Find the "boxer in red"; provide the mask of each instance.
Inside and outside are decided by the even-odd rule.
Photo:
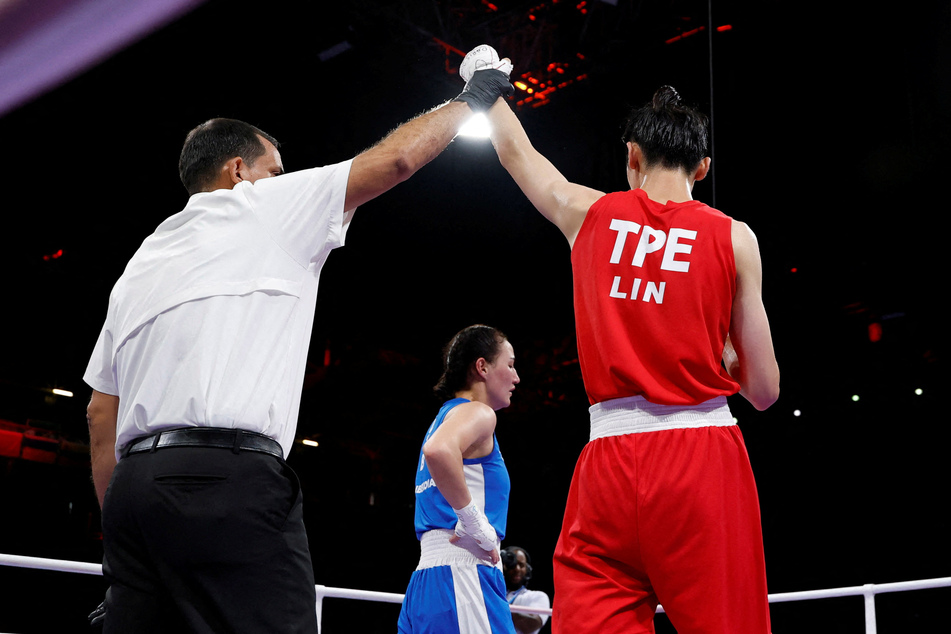
[[[770,630],[761,522],[756,488],[744,442],[725,398],[738,392],[763,411],[779,397],[779,372],[761,292],[762,270],[757,241],[748,226],[692,198],[693,185],[709,171],[707,118],[685,105],[671,86],[658,89],[651,102],[632,111],[625,132],[629,191],[607,194],[570,182],[533,147],[511,109],[500,99],[489,111],[493,142],[502,164],[536,208],[562,231],[571,246],[577,338],[582,375],[591,406],[591,436],[576,466],[554,559],[555,595],[552,622],[554,634],[652,633],[655,608],[660,602],[679,634],[767,634]]]

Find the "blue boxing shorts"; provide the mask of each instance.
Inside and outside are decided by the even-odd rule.
[[[433,530],[424,534],[421,543],[421,557],[419,565],[412,575],[402,604],[397,630],[401,634],[515,634],[511,611],[505,597],[506,593],[504,578],[500,567],[485,563],[478,553],[470,553],[471,549],[449,542],[453,530]]]

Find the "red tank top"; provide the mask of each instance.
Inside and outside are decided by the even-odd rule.
[[[730,217],[698,201],[662,204],[650,200],[642,189],[605,195],[591,206],[573,245],[571,256],[573,275],[575,315],[580,365],[587,394],[592,404],[609,399],[639,395],[657,404],[684,405],[697,404],[717,396],[738,393],[740,385],[728,376],[720,362],[731,319],[732,304],[736,288]]]

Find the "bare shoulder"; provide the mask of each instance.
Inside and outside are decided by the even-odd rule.
[[[555,186],[552,192],[560,211],[553,214],[551,219],[562,232],[572,246],[591,206],[606,194],[605,193],[585,186],[565,181]]]
[[[451,422],[457,425],[470,425],[478,427],[490,427],[494,429],[496,422],[496,412],[488,405],[478,401],[471,401],[461,404],[453,408],[446,417],[446,422]]]
[[[756,236],[750,227],[744,222],[732,220],[731,234],[735,259],[738,269],[743,269],[749,266],[756,266],[759,261],[759,248]]]
[[[734,244],[739,243],[746,245],[757,245],[757,240],[754,233],[747,223],[733,219],[732,220],[731,234]]]
[[[470,401],[456,406],[447,416],[442,425],[433,437],[441,434],[444,439],[450,439],[459,449],[464,459],[479,458],[489,454],[494,446],[494,434],[496,426],[496,415],[494,410],[486,404],[475,401]]]
[[[556,192],[562,199],[565,206],[576,212],[586,213],[589,208],[599,199],[603,197],[606,193],[586,186],[570,182],[564,182]]]

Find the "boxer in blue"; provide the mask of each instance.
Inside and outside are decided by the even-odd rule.
[[[420,563],[412,575],[397,624],[400,634],[515,634],[499,556],[499,545],[505,534],[510,480],[495,437],[496,411],[508,406],[519,379],[515,369],[513,347],[501,332],[486,325],[473,325],[457,333],[445,350],[443,374],[434,391],[445,401],[425,435],[416,471],[415,528],[421,547]]]

